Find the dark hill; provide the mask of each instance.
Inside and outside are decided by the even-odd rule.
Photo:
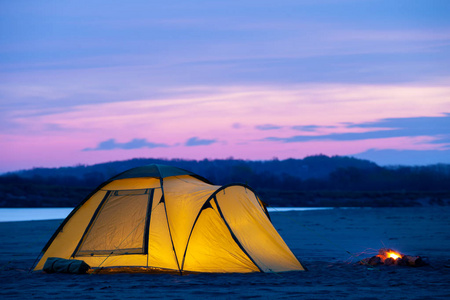
[[[51,168],[35,168],[28,170],[19,171],[7,174],[8,175],[14,174],[24,178],[35,178],[48,179],[70,185],[96,185],[115,175],[128,169],[144,165],[153,164],[161,164],[170,165],[189,170],[207,178],[211,181],[217,184],[223,184],[237,180],[235,176],[242,177],[238,174],[243,171],[247,175],[257,175],[269,173],[273,176],[280,176],[289,175],[300,179],[321,178],[326,178],[333,172],[340,168],[349,168],[351,167],[364,170],[377,168],[376,164],[369,161],[348,157],[317,155],[318,156],[310,156],[303,159],[272,160],[268,161],[254,161],[227,159],[225,160],[185,160],[175,159],[171,160],[159,159],[149,159],[141,158],[97,164],[89,166],[81,165],[71,167]]]
[[[142,158],[104,163],[88,166],[84,165],[56,168],[37,168],[10,173],[0,176],[0,206],[4,207],[75,206],[97,186],[114,175],[134,167],[150,164],[163,164],[176,166],[191,171],[208,179],[215,184],[220,185],[236,182],[249,184],[258,192],[263,200],[274,206],[390,206],[432,204],[448,204],[450,191],[450,165],[438,165],[422,167],[405,167],[385,168],[368,161],[349,157],[317,155],[299,159],[260,161],[251,161],[230,159],[222,160],[182,160],[146,159]]]

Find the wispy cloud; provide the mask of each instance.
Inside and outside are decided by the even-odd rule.
[[[385,130],[367,132],[367,134],[377,134],[382,136],[384,132],[389,135],[408,137],[425,136],[435,137],[434,143],[448,143],[450,138],[450,113],[446,113],[442,116],[438,117],[422,117],[400,118],[389,118],[374,122],[369,122],[357,124],[350,124],[348,128],[385,128]]]
[[[164,147],[162,148],[170,147],[169,145],[160,143],[156,143],[150,142],[145,139],[138,139],[136,138],[128,142],[122,143],[118,142],[117,143],[115,139],[110,139],[99,143],[97,147],[95,148],[86,148],[82,150],[85,151],[93,151],[108,150],[123,149],[127,150],[145,148],[157,148]]]
[[[367,131],[361,132],[353,132],[335,133],[312,135],[296,135],[288,137],[267,137],[263,141],[272,141],[288,143],[298,142],[319,141],[331,140],[332,141],[354,141],[372,139],[380,139],[404,137],[416,137],[427,136],[433,138],[435,143],[448,143],[450,139],[450,112],[443,115],[445,116],[433,117],[390,118],[380,120],[373,122],[347,124],[347,128],[351,129],[354,128],[364,129]],[[313,131],[321,126],[310,125],[305,128]],[[296,126],[295,129],[306,129],[300,126]]]
[[[443,134],[406,138],[402,132],[411,125],[394,123],[391,119],[398,121],[419,116],[428,116],[430,123],[440,119],[442,112],[450,112],[450,89],[448,84],[418,85],[399,85],[317,84],[246,86],[215,86],[179,87],[154,97],[132,100],[83,104],[66,107],[43,107],[36,111],[27,106],[16,110],[0,111],[0,147],[2,154],[1,165],[14,169],[18,166],[26,167],[24,157],[28,158],[28,166],[73,164],[147,156],[194,159],[235,157],[245,159],[289,158],[321,153],[329,155],[342,155],[360,153],[370,148],[399,149],[444,149],[447,135]],[[256,125],[267,124],[283,127],[277,130],[257,130]],[[381,138],[394,129],[390,136],[403,136],[398,138]],[[370,140],[364,132],[373,132]],[[42,153],[38,160],[35,153]]]
[[[258,130],[266,131],[269,130],[274,130],[281,129],[282,127],[282,126],[271,124],[264,124],[262,125],[257,125],[254,127]]]
[[[335,126],[327,126],[309,125],[300,125],[298,126],[294,126],[290,127],[294,130],[298,131],[313,132],[314,132],[323,128],[327,129],[331,128],[335,128]]]
[[[448,29],[432,30],[387,30],[342,30],[332,31],[334,39],[343,41],[344,40],[357,40],[380,41],[414,41],[418,42],[429,41],[441,41],[450,40],[450,32]]]
[[[213,139],[200,139],[197,137],[192,137],[186,141],[185,146],[205,146],[213,144],[217,142],[217,140]]]

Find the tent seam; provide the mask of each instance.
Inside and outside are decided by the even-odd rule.
[[[216,196],[213,197],[215,198],[213,198],[216,205],[219,213],[224,222],[228,229],[233,239],[236,243],[241,249],[244,253],[253,263],[260,271],[260,272],[264,273],[264,272],[255,261],[249,254],[240,242],[229,225],[224,216],[217,200]]]

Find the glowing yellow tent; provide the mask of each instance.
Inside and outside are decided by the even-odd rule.
[[[122,268],[129,270],[160,270],[175,271],[181,274],[185,272],[278,272],[298,270],[304,270],[271,223],[266,207],[248,186],[238,184],[222,186],[213,185],[207,180],[188,171],[173,167],[161,165],[149,165],[128,170],[106,181],[77,206],[64,221],[43,249],[44,254],[34,270],[42,270],[45,262],[49,257],[82,260],[95,270],[104,270]]]

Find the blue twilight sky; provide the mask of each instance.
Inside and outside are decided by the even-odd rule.
[[[14,1],[0,0],[0,172],[43,166],[51,167],[93,163],[138,157],[179,158],[193,159],[234,157],[246,159],[299,158],[313,154],[346,155],[369,159],[381,164],[399,164],[418,165],[450,162],[450,1],[289,0],[271,1]]]

